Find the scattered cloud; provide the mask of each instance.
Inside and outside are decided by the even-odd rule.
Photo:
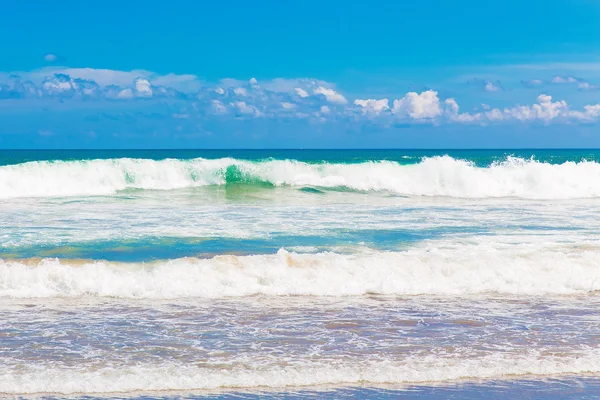
[[[580,80],[572,76],[560,76],[558,75],[551,78],[550,83],[555,84],[561,84],[578,83]]]
[[[312,119],[316,121],[362,121],[389,126],[395,123],[443,124],[452,123],[458,124],[527,123],[589,123],[600,119],[600,104],[590,104],[574,109],[564,100],[542,94],[530,104],[495,107],[484,105],[473,111],[463,111],[456,99],[442,95],[434,90],[411,92],[392,98],[356,98],[350,101],[330,83],[310,78],[265,80],[259,83],[255,78],[245,81],[225,78],[216,84],[200,82],[195,75],[159,75],[144,71],[122,71],[63,68],[59,71],[72,71],[75,75],[48,69],[24,74],[0,76],[0,99],[22,100],[26,106],[28,101],[60,99],[64,103],[82,101],[86,104],[96,101],[109,102],[118,108],[120,104],[137,101],[141,104],[161,104],[170,110],[162,117],[187,121],[216,118],[254,119],[283,118]],[[579,78],[557,75],[547,80],[534,79],[522,82],[525,86],[541,88],[547,85],[575,85],[580,90],[594,90],[596,86]],[[500,81],[472,80],[483,91],[503,90]],[[196,91],[182,91],[177,88],[191,82],[198,83]]]
[[[598,85],[593,84],[589,82],[584,79],[571,76],[556,75],[547,80],[539,79],[533,79],[521,82],[523,86],[531,88],[541,87],[547,85],[575,85],[577,89],[584,91],[589,90],[596,90],[600,88]]]

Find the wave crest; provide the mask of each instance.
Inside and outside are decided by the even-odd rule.
[[[266,187],[279,186],[333,188],[345,188],[361,191],[385,191],[408,196],[447,196],[461,198],[515,197],[537,199],[591,198],[600,196],[600,164],[586,161],[552,164],[512,157],[485,167],[477,167],[471,162],[446,156],[425,158],[418,164],[404,165],[391,161],[372,161],[354,164],[332,163],[315,164],[289,160],[244,161],[230,158],[179,160],[122,159],[65,161],[38,161],[0,167],[0,198],[105,195],[111,195],[126,189],[170,190],[211,185],[246,184]]]

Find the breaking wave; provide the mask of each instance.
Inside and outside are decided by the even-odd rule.
[[[329,188],[343,188],[360,191],[385,191],[408,196],[447,196],[463,198],[515,197],[535,199],[560,199],[600,197],[600,164],[592,161],[570,162],[559,164],[544,163],[535,160],[511,157],[482,168],[468,161],[445,156],[422,158],[419,164],[404,165],[391,161],[372,161],[354,164],[334,163],[308,163],[292,160],[276,160],[248,161],[229,158],[180,160],[176,159],[155,160],[126,158],[103,160],[57,161],[37,161],[0,167],[0,198],[111,195],[126,189],[170,190],[211,185],[246,184],[267,187],[279,186]]]
[[[39,297],[67,297],[88,296],[134,298],[179,298],[184,297],[215,298],[259,295],[270,296],[302,295],[307,296],[352,296],[372,294],[391,295],[462,295],[492,293],[530,295],[587,293],[600,290],[600,253],[597,246],[584,248],[557,244],[539,244],[507,245],[503,249],[487,244],[418,248],[402,252],[376,252],[347,255],[334,253],[300,254],[281,250],[276,254],[242,256],[224,255],[206,259],[185,258],[145,263],[116,263],[100,261],[45,259],[0,260],[0,297],[32,298]]]

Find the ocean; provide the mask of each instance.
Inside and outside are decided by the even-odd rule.
[[[444,399],[448,398],[593,399],[600,395],[600,150],[10,150],[0,151],[0,395],[15,398],[103,398],[286,399],[312,398],[375,399]]]

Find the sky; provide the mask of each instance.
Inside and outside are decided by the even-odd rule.
[[[2,9],[0,56],[0,148],[451,148],[600,147],[600,0],[420,1],[282,1],[155,1],[5,0]]]

